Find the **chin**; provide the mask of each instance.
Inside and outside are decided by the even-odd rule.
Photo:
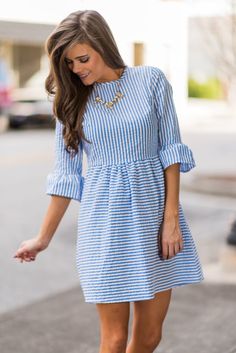
[[[94,84],[95,81],[93,80],[89,77],[84,80],[81,80],[81,81],[85,86],[89,86]]]
[[[94,82],[90,83],[92,82],[83,82],[84,86],[90,86],[94,84]]]

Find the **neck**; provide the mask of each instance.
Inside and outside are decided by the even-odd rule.
[[[120,78],[122,74],[124,69],[122,68],[118,69],[110,69],[108,74],[107,74],[105,79],[102,79],[96,82],[105,82],[119,79]]]

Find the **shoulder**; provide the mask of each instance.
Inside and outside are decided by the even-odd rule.
[[[169,83],[165,74],[160,68],[152,66],[151,69],[152,78],[151,79],[151,83],[152,89],[155,89],[155,87],[163,88],[165,86]]]
[[[156,79],[160,78],[165,77],[165,75],[163,71],[159,68],[154,66],[146,65],[141,65],[139,66],[131,66],[129,67],[130,75],[134,77],[137,77],[142,78],[147,80],[148,78],[153,79],[153,78]]]
[[[138,66],[131,66],[129,67],[130,77],[132,80],[136,81],[140,84],[144,84],[149,88],[152,93],[153,89],[157,86],[163,86],[168,83],[166,76],[163,71],[159,68],[155,66],[147,65]]]
[[[132,78],[136,78],[142,80],[142,79],[145,80],[151,79],[152,75],[153,75],[153,71],[155,71],[155,69],[159,70],[158,68],[151,66],[144,65],[140,65],[138,66],[130,66],[129,69],[130,75]]]
[[[172,91],[171,85],[166,77],[165,73],[158,67],[149,65],[144,66],[138,66],[130,67],[130,78],[131,78],[130,82],[135,83],[135,87],[136,85],[141,93],[142,89],[149,97],[150,100],[153,104],[153,100],[160,99],[165,96],[167,91]]]

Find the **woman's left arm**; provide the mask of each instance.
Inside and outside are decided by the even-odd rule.
[[[164,171],[165,183],[165,204],[163,217],[159,235],[161,251],[163,259],[168,259],[176,255],[183,248],[183,244],[179,220],[179,196],[180,172],[187,172],[196,166],[191,149],[182,142],[179,125],[173,98],[173,92],[172,87],[165,75],[159,68],[153,68],[152,85],[152,93],[154,106],[154,110],[158,123],[158,151],[161,163]]]
[[[178,216],[179,204],[179,190],[180,178],[179,163],[176,163],[171,165],[164,170],[165,182],[166,187],[165,188],[165,205],[164,218],[168,219],[173,217],[177,217]]]
[[[171,165],[164,170],[165,184],[165,208],[163,221],[162,223],[160,235],[161,239],[162,255],[163,259],[168,259],[176,255],[183,247],[183,243],[182,236],[179,224],[179,200],[180,178],[180,163],[176,163]]]

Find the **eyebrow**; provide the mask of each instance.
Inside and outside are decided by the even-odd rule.
[[[82,58],[88,56],[88,54],[86,54],[84,55],[75,57],[74,59],[77,59]],[[71,60],[69,58],[65,58],[65,60]]]

